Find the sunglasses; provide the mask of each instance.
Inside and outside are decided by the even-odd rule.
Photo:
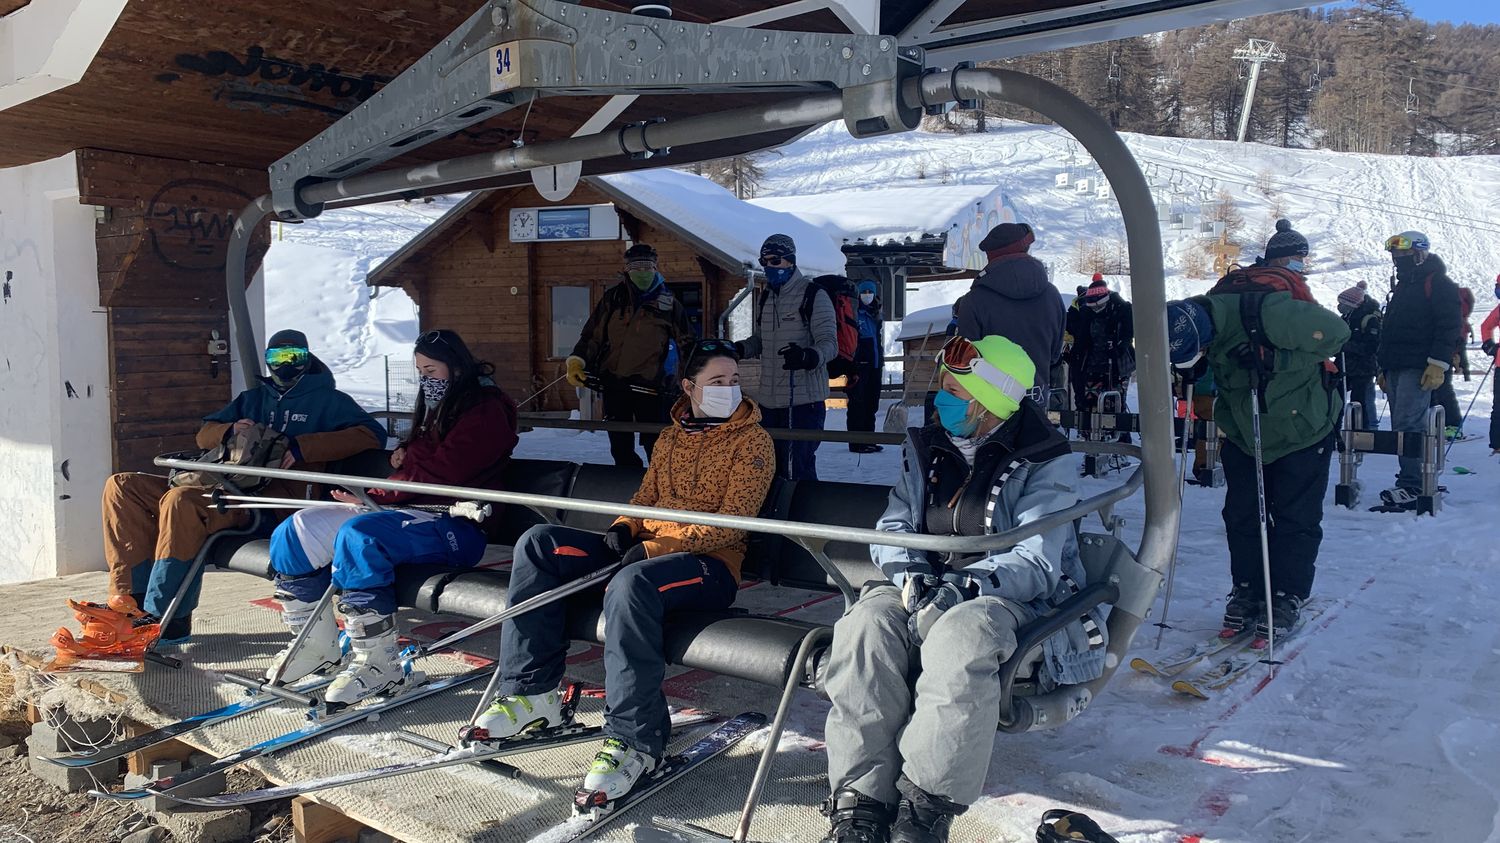
[[[275,367],[287,365],[305,365],[311,356],[308,348],[288,346],[267,349],[265,353],[265,360],[268,366]]]
[[[423,334],[417,340],[417,345],[441,343],[446,346],[448,344],[441,330],[434,330]]]
[[[769,257],[763,256],[758,260],[762,267],[770,267],[777,268],[785,266],[791,266],[792,262],[785,258],[778,256],[773,256]]]
[[[711,338],[696,341],[688,352],[685,369],[691,368],[691,364],[700,356],[728,356],[738,362],[741,358],[732,341]]]

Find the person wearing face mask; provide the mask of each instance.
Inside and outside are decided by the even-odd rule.
[[[1075,404],[1083,412],[1099,411],[1099,398],[1105,391],[1120,392],[1121,401],[1115,412],[1129,412],[1124,400],[1136,366],[1133,344],[1133,313],[1130,303],[1109,289],[1101,273],[1096,273],[1081,297],[1079,308],[1069,311],[1067,332],[1073,339],[1069,362],[1069,371]],[[1126,431],[1120,441],[1131,442],[1130,434]]]
[[[1500,359],[1496,359],[1500,347],[1496,341],[1496,332],[1500,327],[1500,305],[1497,305],[1482,321],[1479,331],[1482,352],[1492,358],[1486,365],[1491,370],[1486,373],[1492,377],[1495,400],[1492,406],[1488,435],[1492,456],[1500,453],[1500,375],[1492,370],[1500,367]],[[1495,298],[1500,299],[1500,275],[1496,276],[1494,289]]]
[[[325,692],[327,701],[348,704],[403,684],[408,678],[399,661],[394,582],[397,568],[411,563],[469,568],[481,560],[488,540],[484,524],[445,511],[452,499],[370,488],[365,494],[383,509],[368,511],[354,495],[340,489],[331,496],[349,506],[310,507],[298,511],[271,534],[270,556],[275,578],[275,594],[293,638],[311,624],[304,645],[293,654],[290,644],[276,656],[267,678],[286,661],[280,679],[288,684],[315,672],[346,664]],[[410,435],[391,453],[392,480],[501,490],[502,475],[517,440],[516,405],[493,380],[493,366],[475,358],[457,332],[432,329],[419,337],[413,355],[421,381]],[[342,652],[334,604],[317,605],[331,584],[338,589],[337,605],[352,652],[351,660]]]
[[[622,565],[604,592],[605,739],[582,784],[582,790],[617,799],[663,759],[670,734],[669,712],[661,687],[664,676],[663,626],[674,612],[726,610],[734,600],[748,540],[744,531],[622,516],[603,534],[555,525],[534,526],[517,541],[508,595],[511,606],[617,562]],[[664,431],[632,505],[744,516],[758,515],[774,475],[774,450],[756,403],[740,393],[737,354],[731,342],[713,339],[699,341],[686,354],[680,381],[682,396],[671,409],[672,424]],[[568,604],[558,601],[517,617],[503,625],[499,662],[501,681],[496,698],[476,722],[494,738],[508,737],[530,728],[558,725],[568,642]]]
[[[1385,245],[1394,266],[1395,283],[1386,310],[1377,354],[1381,386],[1389,398],[1392,431],[1422,433],[1433,392],[1442,386],[1463,332],[1462,308],[1457,287],[1448,277],[1442,260],[1430,251],[1430,242],[1422,232],[1406,231],[1388,238]],[[1387,511],[1415,510],[1421,486],[1422,458],[1402,456],[1395,486],[1380,493]],[[1448,424],[1458,424],[1458,419],[1449,418]]]
[[[1341,368],[1350,400],[1361,405],[1362,430],[1375,430],[1379,429],[1378,406],[1376,401],[1375,378],[1378,373],[1377,353],[1381,334],[1382,315],[1376,302],[1363,287],[1355,286],[1340,293],[1337,302],[1338,311],[1350,329],[1350,337],[1341,351]]]
[[[278,467],[320,471],[326,463],[384,446],[387,431],[351,397],[337,390],[332,372],[309,350],[306,336],[298,330],[281,330],[271,337],[264,356],[270,374],[217,412],[205,416],[196,436],[196,447],[207,450],[229,442],[235,434],[257,427],[287,437],[287,449]],[[207,489],[201,486],[171,486],[167,477],[126,471],[107,478],[102,498],[105,561],[110,572],[110,598],[126,598],[146,615],[136,623],[154,623],[162,616],[190,569],[192,561],[212,533],[245,526],[250,520],[245,511],[219,511],[203,496]],[[162,632],[161,643],[182,643],[188,638],[201,587],[196,583],[185,595],[177,614]],[[268,497],[306,497],[307,484],[273,480],[258,493]],[[277,512],[266,511],[268,526],[274,526]]]
[[[672,374],[666,370],[673,351],[690,347],[695,336],[684,305],[673,296],[659,269],[657,251],[646,243],[635,243],[625,253],[625,267],[620,282],[607,290],[594,308],[565,364],[567,381],[577,388],[589,385],[591,375],[598,379],[605,420],[659,424],[667,421],[668,396],[675,391]],[[607,433],[615,465],[639,468],[644,464],[636,450],[636,433],[612,432]],[[657,435],[644,433],[638,435],[648,461],[651,457]]]
[[[1017,648],[1016,630],[1073,594],[1068,582],[1086,583],[1072,524],[1067,521],[1001,552],[941,555],[872,544],[871,557],[889,582],[868,583],[854,605],[836,624],[825,684],[832,707],[825,727],[831,794],[823,809],[831,824],[824,843],[945,843],[951,821],[979,797],[990,765],[1000,691],[999,667]],[[938,357],[940,376],[936,419],[926,427],[910,431],[904,446],[903,469],[876,529],[892,533],[977,536],[1011,530],[1073,505],[1079,499],[1069,443],[1030,396],[1036,366],[1022,347],[1001,336],[949,340]],[[1091,612],[1050,640],[1040,680],[1060,684],[1087,682],[1102,674],[1107,641],[1102,613]]]
[[[847,430],[852,431],[873,432],[880,397],[883,363],[883,315],[876,282],[866,279],[857,284],[858,300],[856,315],[858,322],[859,340],[854,360],[856,378],[848,391]],[[851,444],[849,450],[856,453],[876,453],[883,449],[879,444]]]
[[[786,234],[773,234],[762,243],[760,258],[766,286],[758,291],[753,335],[737,345],[743,359],[755,361],[746,366],[754,396],[762,411],[765,426],[772,428],[823,430],[826,422],[825,400],[830,396],[828,364],[838,356],[837,315],[831,297],[803,276],[798,267],[795,241]],[[817,480],[816,453],[819,442],[776,440],[777,476],[798,480]]]

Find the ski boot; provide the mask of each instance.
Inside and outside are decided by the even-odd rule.
[[[897,780],[897,788],[901,795],[896,819],[890,830],[890,843],[947,843],[952,819],[966,811],[968,806],[956,803],[944,797],[927,793],[903,775]]]
[[[1116,838],[1102,830],[1095,821],[1084,814],[1062,809],[1053,809],[1045,812],[1036,833],[1036,843],[1119,843]]]
[[[1238,583],[1234,587],[1227,599],[1221,636],[1225,638],[1233,637],[1248,629],[1256,620],[1257,616],[1264,616],[1264,602],[1250,583]]]
[[[525,695],[505,695],[496,698],[474,724],[477,729],[482,729],[486,740],[497,740],[512,737],[528,730],[552,728],[564,724],[564,688],[539,694]]]
[[[831,828],[819,843],[888,843],[890,836],[890,828],[895,814],[889,805],[868,797],[850,787],[842,787],[823,803],[820,812],[830,820]]]
[[[281,672],[280,681],[284,684],[294,683],[309,675],[340,665],[348,653],[348,640],[338,629],[335,613],[331,604],[325,606],[321,614],[314,617],[317,604],[297,600],[284,593],[278,593],[277,597],[283,606],[282,620],[290,628],[294,641],[303,628],[310,624],[314,625],[296,654],[291,652],[291,642],[276,655],[271,667],[265,672],[268,682],[289,656],[291,660]]]
[[[1374,509],[1377,511],[1392,512],[1415,511],[1417,504],[1417,494],[1411,490],[1399,486],[1383,491],[1379,494],[1383,505]]]
[[[1299,625],[1301,609],[1305,602],[1305,598],[1301,598],[1279,591],[1271,599],[1271,619],[1276,637],[1283,636],[1292,632]],[[1264,612],[1257,622],[1257,636],[1264,639],[1269,637]]]
[[[344,617],[346,630],[354,656],[353,661],[334,678],[325,695],[325,704],[331,708],[341,708],[378,694],[398,690],[410,681],[414,684],[421,681],[420,673],[409,676],[409,666],[399,658],[398,632],[394,617],[340,606],[340,610]]]
[[[595,756],[582,785],[575,794],[575,807],[581,813],[605,808],[612,802],[630,793],[639,781],[657,767],[657,759],[628,745],[616,738],[605,738],[603,747]]]
[[[135,626],[134,622],[144,616],[129,595],[112,595],[105,604],[68,600],[68,604],[82,628],[80,636],[76,638],[67,627],[59,628],[50,641],[59,653],[86,659],[141,659],[149,645],[160,635],[160,626],[153,624]]]

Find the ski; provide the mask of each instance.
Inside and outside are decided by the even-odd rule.
[[[755,712],[745,712],[728,721],[678,754],[667,758],[653,771],[640,779],[629,793],[613,801],[595,804],[588,793],[575,797],[576,813],[568,819],[534,836],[533,841],[543,840],[547,843],[574,843],[599,831],[614,819],[700,766],[728,750],[749,735],[764,727],[767,721],[766,715]]]
[[[398,762],[367,770],[356,771],[254,790],[195,797],[182,796],[166,793],[160,795],[175,802],[216,809],[225,809],[302,795],[318,791],[464,764],[483,762],[508,756],[555,748],[600,739],[603,734],[603,727],[570,723],[557,727],[499,740],[482,742],[421,758]],[[711,721],[719,716],[717,712],[681,708],[672,712],[672,726],[680,728]]]
[[[1210,699],[1211,693],[1224,690],[1263,662],[1265,653],[1265,639],[1257,636],[1249,646],[1217,662],[1205,671],[1189,678],[1176,680],[1172,684],[1172,691],[1205,700]],[[1290,642],[1306,628],[1308,623],[1323,612],[1324,603],[1314,607],[1304,609],[1295,627],[1287,633],[1277,636],[1278,645],[1284,641]]]
[[[263,741],[219,759],[211,763],[148,783],[141,787],[113,792],[97,790],[90,791],[90,796],[113,801],[135,801],[165,794],[171,790],[260,757],[318,737],[340,728],[374,718],[385,712],[486,677],[494,668],[486,666],[478,668],[429,683],[387,698],[377,698],[373,705],[348,709],[331,717],[313,720],[303,727]]]
[[[118,759],[165,741],[180,737],[202,728],[282,702],[280,698],[263,693],[251,695],[214,710],[192,716],[116,743],[59,756],[41,756],[45,761],[65,767],[87,767]],[[333,677],[320,675],[304,679],[288,689],[298,693],[307,694],[318,690],[331,683]]]
[[[1172,652],[1157,662],[1139,657],[1133,658],[1130,663],[1132,669],[1147,675],[1163,678],[1168,678],[1181,674],[1203,659],[1216,655],[1232,647],[1250,644],[1251,630],[1245,630],[1238,633],[1232,633],[1226,636],[1223,632],[1215,633],[1212,637]]]

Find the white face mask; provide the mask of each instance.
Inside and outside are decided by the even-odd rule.
[[[707,385],[699,387],[699,399],[697,403],[697,416],[704,418],[729,418],[738,408],[742,399],[740,386],[736,384],[727,386]]]
[[[861,293],[859,297],[862,304],[868,305],[872,303],[874,298],[874,293]]]

